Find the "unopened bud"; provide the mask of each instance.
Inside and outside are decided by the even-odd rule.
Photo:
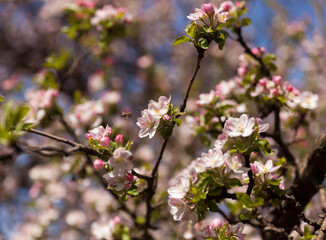
[[[215,230],[216,229],[220,229],[222,226],[222,222],[219,218],[215,218],[210,224],[211,228]]]
[[[118,145],[122,145],[124,141],[124,135],[120,134],[115,137],[115,141]]]
[[[98,159],[96,159],[93,163],[94,168],[99,171],[100,170],[104,168],[104,164],[102,160]]]
[[[203,4],[201,5],[201,9],[205,14],[210,15],[215,13],[214,5],[211,3],[207,3],[209,4]]]
[[[274,89],[271,89],[271,93],[274,97],[275,96],[278,94],[278,90],[276,88],[272,88]]]
[[[91,133],[86,133],[85,136],[88,141],[91,136]]]
[[[166,114],[163,116],[163,120],[167,121],[170,120],[170,116]]]
[[[110,145],[110,139],[107,137],[102,137],[99,141],[102,146],[105,147],[109,147]]]

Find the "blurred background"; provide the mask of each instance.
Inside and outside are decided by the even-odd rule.
[[[150,99],[157,99],[162,95],[172,97],[172,103],[176,106],[180,104],[187,84],[193,73],[197,53],[192,45],[184,43],[174,48],[173,43],[176,38],[184,34],[184,29],[190,22],[186,16],[203,3],[198,0],[128,0],[105,1],[97,0],[96,5],[112,4],[117,7],[123,6],[134,17],[124,37],[113,40],[108,50],[104,53],[93,47],[90,54],[83,58],[73,73],[66,77],[56,79],[56,86],[59,90],[58,104],[69,114],[76,95],[76,89],[81,96],[90,99],[106,99],[108,108],[102,122],[114,126],[131,139],[135,140],[133,148],[138,166],[144,172],[148,171],[160,147],[161,140],[156,138],[150,142],[146,139],[138,140],[138,129],[135,123]],[[12,154],[11,149],[1,145],[0,174],[0,239],[90,239],[89,228],[95,219],[112,218],[104,212],[108,209],[117,209],[115,201],[92,177],[85,178],[79,176],[79,170],[70,171],[71,167],[78,157],[65,157],[63,163],[55,157],[50,162],[44,157],[33,154]],[[323,100],[326,92],[326,0],[246,0],[248,10],[247,17],[251,18],[252,24],[242,30],[250,47],[262,46],[277,57],[277,74],[300,89],[306,89],[320,94],[320,113],[311,133],[311,139],[326,127],[324,115],[326,104]],[[58,75],[63,74],[73,60],[87,52],[93,41],[92,37],[72,40],[60,32],[61,28],[68,25],[67,15],[63,10],[71,0],[51,0],[45,1],[25,0],[2,1],[0,3],[0,93],[8,100],[25,101],[24,91],[37,85],[47,75],[46,60],[54,54],[61,54],[67,64],[58,70]],[[210,47],[206,54],[192,92],[188,108],[188,112],[195,111],[195,101],[200,93],[207,92],[222,80],[227,80],[236,75],[239,62],[239,55],[244,52],[240,45],[233,39],[232,32],[222,52],[216,45]],[[181,168],[186,165],[204,149],[194,137],[190,130],[186,128],[177,131],[178,139],[173,139],[160,170],[161,178],[159,194],[164,194],[169,179]],[[116,210],[116,213],[130,225],[130,219]],[[44,144],[44,138],[36,138],[32,144]],[[121,112],[131,112],[129,119],[120,117]],[[161,232],[172,227],[167,224],[162,226]],[[171,233],[171,239],[178,239],[178,233]],[[145,208],[134,205],[141,212]],[[86,129],[76,134],[82,136]],[[50,132],[56,128],[47,126]],[[59,128],[59,132],[64,135],[64,130]],[[165,218],[171,218],[167,211]],[[181,145],[185,150],[179,151]],[[221,2],[213,0],[217,5]]]

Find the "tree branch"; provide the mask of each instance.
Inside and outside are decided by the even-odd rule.
[[[153,209],[151,205],[151,200],[154,195],[155,195],[157,179],[157,172],[165,150],[170,137],[167,137],[163,142],[160,152],[153,169],[151,174],[151,178],[147,180],[146,201],[146,207],[147,209],[145,218],[146,218],[144,226],[144,239],[150,239],[150,237],[148,233],[148,230],[150,226],[151,215]],[[185,96],[181,105],[180,106],[180,112],[184,112],[186,108],[187,101],[193,84],[198,72],[199,71],[201,62],[204,57],[205,50],[198,47],[196,47],[198,55],[197,56],[197,61],[195,70],[193,75],[188,86]],[[173,127],[175,126],[175,124],[174,123]],[[180,114],[179,116],[176,117],[180,117]],[[173,132],[173,128],[172,129]]]

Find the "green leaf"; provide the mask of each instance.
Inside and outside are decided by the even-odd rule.
[[[235,147],[237,148],[239,152],[244,153],[248,150],[250,146],[247,142],[239,140],[238,139],[235,143]]]
[[[242,185],[241,181],[237,178],[230,178],[230,180],[229,178],[225,184],[226,187],[229,188],[233,188],[238,186],[242,186]]]
[[[256,142],[256,143],[264,154],[268,155],[272,155],[273,154],[273,150],[272,152],[270,145],[268,141],[263,139],[258,139]]]
[[[249,194],[242,193],[238,193],[236,194],[238,201],[240,201],[243,205],[244,207],[248,209],[252,209],[253,208],[253,204],[249,196],[247,195]]]
[[[5,98],[4,97],[0,95],[0,102],[5,100]]]
[[[253,203],[253,206],[256,207],[264,204],[264,199],[262,198],[256,198]]]
[[[174,118],[173,121],[176,122],[178,127],[180,127],[182,123],[182,120],[178,118]]]
[[[185,31],[190,37],[195,38],[195,35],[196,23],[193,22],[189,24],[185,29]]]
[[[176,46],[182,43],[187,42],[191,42],[191,39],[190,38],[185,36],[180,36],[182,37],[178,37],[174,42],[174,46]]]

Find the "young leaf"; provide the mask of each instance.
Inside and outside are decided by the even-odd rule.
[[[182,37],[178,37],[174,42],[174,46],[176,46],[182,43],[187,42],[191,42],[191,39],[190,38],[185,36],[180,36]]]
[[[5,98],[4,97],[0,95],[0,102],[5,100]]]

